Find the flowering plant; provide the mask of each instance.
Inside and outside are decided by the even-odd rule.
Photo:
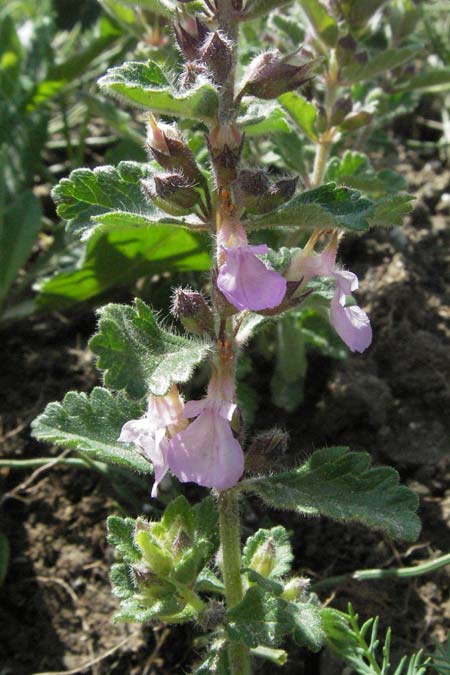
[[[293,557],[285,528],[259,529],[241,546],[239,503],[254,495],[273,508],[361,523],[399,539],[413,540],[418,536],[417,497],[399,484],[394,469],[371,468],[368,456],[339,447],[318,449],[299,467],[275,473],[270,457],[287,439],[279,429],[261,429],[249,440],[236,388],[236,367],[247,342],[261,326],[309,308],[318,308],[351,351],[362,353],[372,344],[372,330],[368,316],[350,297],[358,288],[358,277],[337,262],[339,244],[346,232],[362,233],[372,226],[398,225],[411,199],[399,190],[403,182],[391,171],[374,172],[365,156],[349,149],[341,156],[336,152],[355,130],[366,128],[389,102],[389,86],[375,92],[367,85],[393,68],[401,78],[403,65],[418,52],[403,34],[390,41],[375,18],[383,2],[299,0],[289,15],[274,11],[291,4],[286,0],[160,0],[151,4],[172,22],[183,62],[175,83],[155,62],[132,62],[109,70],[99,83],[102,89],[149,110],[147,136],[149,163],[123,162],[117,167],[75,171],[54,190],[54,197],[71,230],[90,240],[123,224],[167,237],[176,228],[188,230],[193,239],[211,250],[210,276],[202,289],[175,288],[171,312],[186,330],[180,335],[164,326],[147,304],[137,299],[134,306],[110,304],[100,309],[98,331],[90,343],[105,382],[90,395],[68,393],[62,404],[52,403],[34,423],[34,434],[110,464],[154,476],[151,496],[156,499],[167,475],[211,489],[211,494],[192,507],[183,495],[168,503],[160,520],[109,517],[109,541],[117,548],[118,560],[111,573],[114,591],[122,604],[118,619],[130,621],[195,622],[209,634],[210,648],[195,673],[249,675],[255,657],[283,665],[287,637],[315,652],[345,624],[345,616],[322,606],[306,578],[290,571]],[[305,45],[286,52],[273,48],[243,65],[239,57],[240,27],[252,21],[264,22],[272,16],[292,36],[301,18]],[[257,138],[268,137],[288,165],[301,133],[304,138],[296,157],[305,190],[298,191],[298,177],[271,177],[262,169],[248,169]],[[208,365],[209,381],[204,398],[186,401],[181,391],[201,362]],[[156,114],[188,120],[192,135],[186,138],[178,128],[156,119]],[[315,156],[311,172],[307,171],[307,141]],[[207,162],[199,135],[206,134]],[[381,49],[372,37],[384,35]]]

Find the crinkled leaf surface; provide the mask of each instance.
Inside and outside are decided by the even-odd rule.
[[[271,529],[259,529],[255,534],[248,538],[244,547],[242,559],[243,566],[258,570],[260,561],[262,556],[266,557],[269,563],[267,569],[269,578],[279,578],[285,575],[290,571],[293,555],[287,531],[284,527],[279,526]]]
[[[414,200],[414,196],[409,194],[388,194],[378,200],[375,204],[372,212],[367,219],[370,226],[381,227],[401,226],[405,217],[412,209],[412,200]]]
[[[149,391],[157,395],[165,394],[172,383],[185,382],[189,379],[195,366],[205,358],[209,348],[207,344],[199,340],[176,335],[160,327],[150,307],[141,301],[136,299],[135,307],[117,304],[108,304],[99,311],[99,332],[90,340],[90,348],[98,357],[98,367],[104,371],[104,381],[107,386],[117,390],[124,389],[133,398],[140,398],[146,395]]]
[[[67,448],[72,448],[96,460],[117,465],[142,473],[152,473],[152,466],[130,445],[117,442],[122,426],[129,420],[139,418],[145,411],[145,403],[130,400],[122,392],[114,396],[106,389],[95,388],[89,396],[84,393],[71,392],[67,393],[62,403],[55,402],[48,404],[45,410],[32,424],[32,433],[35,438]]]
[[[256,647],[260,645],[272,647],[280,645],[286,635],[291,635],[297,643],[313,651],[319,651],[325,638],[321,623],[320,610],[316,599],[312,597],[306,602],[289,602],[265,590],[258,585],[254,585],[248,589],[242,601],[227,612],[226,632],[231,640],[245,644],[250,647]]]
[[[74,170],[68,178],[63,178],[51,193],[57,206],[57,213],[64,220],[68,221],[67,225],[68,231],[86,240],[94,235],[98,236],[105,232],[117,228],[121,229],[157,225],[173,225],[186,226],[186,220],[171,217],[155,208],[144,195],[140,181],[151,176],[151,165],[134,162],[120,162],[117,167],[103,166],[92,170],[83,168]]]
[[[141,554],[134,541],[136,526],[136,521],[131,518],[124,518],[117,516],[109,516],[107,520],[108,538],[109,543],[116,548],[125,562],[130,563],[139,562],[141,558]]]
[[[217,115],[218,101],[217,92],[211,83],[206,80],[189,89],[177,90],[168,80],[159,65],[151,61],[146,62],[128,62],[121,66],[112,68],[99,80],[99,86],[108,92],[136,105],[149,109],[160,114],[209,122],[213,121]]]
[[[408,187],[403,177],[391,170],[386,169],[375,172],[371,166],[368,157],[362,153],[347,150],[341,158],[336,157],[332,158],[328,164],[325,179],[327,181],[332,181],[345,186],[366,192],[377,193],[393,193],[404,190]]]
[[[343,187],[338,187],[333,183],[329,183],[318,188],[313,189],[296,196],[288,202],[279,208],[262,216],[248,220],[248,227],[255,228],[275,226],[294,226],[306,229],[316,228],[339,228],[357,231],[363,231],[368,229],[368,217],[373,211],[373,202],[361,196],[359,192]]]
[[[202,235],[184,229],[167,226],[153,226],[115,229],[99,237],[94,237],[88,242],[84,259],[79,267],[68,271],[60,272],[43,283],[37,300],[39,305],[47,309],[56,309],[70,307],[77,303],[90,300],[103,293],[117,287],[128,287],[141,277],[171,270],[186,271],[207,271],[210,266],[210,258],[207,246],[207,239]]]
[[[370,457],[367,453],[351,452],[346,448],[335,447],[317,450],[304,465],[292,471],[274,474],[270,477],[248,479],[240,484],[241,489],[259,496],[273,508],[294,510],[299,513],[309,515],[324,515],[336,520],[359,522],[367,526],[381,529],[394,539],[415,540],[420,532],[420,522],[417,515],[418,497],[405,486],[400,486],[398,473],[391,467],[370,467]]]

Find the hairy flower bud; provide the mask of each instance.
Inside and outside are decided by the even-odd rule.
[[[253,437],[249,448],[246,454],[246,470],[252,473],[262,473],[271,468],[274,462],[286,453],[289,441],[289,433],[279,428],[276,427],[262,432]]]
[[[209,29],[196,17],[192,17],[186,14],[182,14],[174,24],[175,37],[179,47],[183,55],[187,61],[195,61],[199,55],[200,48],[209,33]]]
[[[169,555],[162,550],[152,539],[148,532],[141,530],[136,533],[135,540],[138,547],[142,552],[145,561],[153,572],[159,576],[166,576],[172,569],[172,561]]]
[[[163,124],[158,124],[153,116],[150,114],[147,132],[147,147],[155,159],[164,169],[181,173],[195,185],[205,183],[205,179],[199,168],[191,151],[174,127]]]
[[[279,51],[275,50],[263,54],[255,58],[250,65],[241,90],[241,95],[251,95],[266,100],[274,99],[286,92],[296,89],[313,78],[313,72],[319,61],[318,59],[311,59],[309,53],[301,50],[284,57]]]
[[[310,580],[305,577],[292,577],[285,585],[284,590],[282,596],[285,600],[294,602],[304,600],[309,590],[310,584]]]
[[[210,133],[208,139],[208,145],[219,186],[223,185],[227,185],[236,179],[237,175],[237,168],[241,155],[244,137],[235,125],[222,125],[214,128]]]
[[[258,547],[249,564],[249,567],[264,577],[269,577],[274,569],[276,562],[276,550],[272,539],[267,539],[263,544]]]
[[[232,67],[232,49],[229,43],[220,32],[215,31],[206,39],[199,53],[199,59],[206,65],[213,77],[214,81],[218,84],[223,84],[227,79]]]
[[[187,288],[176,288],[173,295],[171,311],[174,316],[180,320],[186,330],[195,334],[201,335],[206,333],[213,334],[214,330],[214,323],[212,311],[201,293]]]
[[[238,179],[233,183],[233,189],[236,205],[252,214],[261,214],[269,212],[273,210],[292,197],[295,192],[298,178],[290,179],[283,179],[274,184],[270,184],[269,179],[263,171],[256,171],[244,170],[239,173]]]
[[[200,196],[191,183],[183,176],[177,173],[169,173],[165,174],[154,174],[153,181],[149,180],[142,181],[144,191],[155,204],[173,215],[184,215],[192,212],[195,206],[200,200]]]

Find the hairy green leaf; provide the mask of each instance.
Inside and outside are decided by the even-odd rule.
[[[348,84],[353,84],[368,80],[395,68],[411,60],[418,52],[417,47],[405,47],[401,48],[391,48],[370,57],[366,63],[353,63],[343,68],[343,76]]]
[[[242,560],[242,564],[246,567],[253,569],[261,575],[276,579],[285,576],[290,570],[293,556],[288,534],[284,527],[280,526],[269,529],[260,529],[253,535],[247,539],[243,552]]]
[[[105,389],[95,388],[89,396],[84,393],[71,392],[67,393],[62,403],[55,402],[48,404],[45,410],[32,424],[32,432],[34,437],[40,440],[54,443],[59,446],[71,448],[96,460],[117,465],[142,473],[152,473],[152,466],[132,447],[117,441],[122,427],[128,420],[140,418],[145,410],[145,403],[129,400],[122,392],[114,396]]]
[[[368,229],[368,217],[373,211],[373,202],[361,196],[359,192],[342,187],[338,187],[333,183],[329,183],[296,196],[288,202],[277,209],[262,216],[252,218],[248,222],[249,229],[274,226],[295,226],[303,229],[322,228],[340,228],[355,231],[363,231]]]
[[[314,125],[317,114],[317,110],[315,106],[301,95],[294,92],[287,92],[278,99],[282,106],[300,129],[313,141],[317,141],[317,133]]]
[[[226,631],[230,640],[242,643],[254,648],[259,645],[271,647],[275,647],[281,644],[285,636],[291,635],[298,644],[306,647],[312,651],[318,651],[322,646],[324,638],[321,622],[320,609],[314,596],[304,602],[289,602],[280,597],[275,596],[255,584],[248,589],[243,599],[239,604],[228,610],[227,617]]]
[[[331,159],[327,166],[325,180],[335,182],[339,184],[365,192],[378,193],[392,193],[407,189],[407,184],[404,178],[392,170],[386,169],[375,172],[371,166],[368,157],[362,153],[347,150],[341,158],[335,157]]]
[[[95,169],[76,169],[66,178],[62,179],[52,192],[52,196],[57,206],[57,213],[64,220],[68,221],[67,226],[68,231],[82,238],[87,239],[113,229],[139,228],[156,225],[187,226],[185,219],[174,218],[156,209],[144,195],[141,184],[142,179],[148,178],[151,173],[151,165],[134,162],[120,162],[118,166],[102,166]]]
[[[136,527],[136,523],[134,519],[130,518],[124,518],[117,516],[109,516],[107,520],[108,539],[109,543],[117,549],[123,559],[127,563],[132,563],[139,562],[141,558],[141,553],[134,543],[134,539]]]
[[[209,348],[207,344],[196,339],[179,336],[159,327],[151,308],[137,299],[134,307],[116,304],[108,304],[99,311],[99,332],[90,340],[90,348],[98,357],[98,367],[104,371],[104,381],[107,387],[126,390],[129,395],[135,398],[140,398],[146,395],[149,391],[157,395],[165,395],[172,383],[188,381],[194,368],[206,357]]]
[[[275,9],[280,8],[292,1],[293,0],[247,0],[245,6],[245,10],[242,15],[243,20],[252,20],[261,16],[267,15]]]
[[[196,86],[186,90],[176,90],[169,82],[159,65],[151,61],[145,62],[128,62],[121,66],[112,68],[99,80],[99,85],[102,89],[127,101],[161,114],[203,121],[209,123],[215,119],[218,106],[218,98],[216,90],[211,83],[205,80]]]
[[[418,498],[411,490],[398,484],[399,478],[398,474],[393,468],[383,467],[370,468],[370,457],[367,453],[351,452],[346,448],[335,447],[316,450],[304,465],[292,471],[275,474],[270,477],[248,479],[240,484],[241,489],[259,496],[267,503],[274,508],[293,510],[299,513],[309,515],[323,515],[336,520],[359,522],[367,526],[381,529],[393,538],[405,540],[415,540],[420,532],[420,522],[417,515]]]
[[[401,226],[405,217],[412,209],[412,200],[414,200],[414,196],[409,194],[388,194],[378,200],[375,204],[372,212],[367,219],[370,226],[381,227]]]

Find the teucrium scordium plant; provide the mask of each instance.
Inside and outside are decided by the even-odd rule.
[[[364,36],[371,32],[367,22],[381,3],[327,3],[299,0],[298,6],[306,20],[306,43],[285,53],[274,48],[259,54],[243,69],[239,58],[240,26],[290,4],[283,0],[204,0],[203,2],[164,2],[164,11],[173,15],[174,34],[184,61],[176,81],[154,63],[131,62],[112,69],[99,81],[105,91],[148,109],[147,147],[149,164],[122,162],[119,169],[77,170],[53,191],[60,213],[85,240],[126,223],[130,228],[178,228],[201,235],[211,251],[211,273],[204,289],[174,288],[172,312],[185,329],[184,335],[170,331],[148,305],[138,299],[133,307],[113,303],[100,310],[98,332],[89,343],[103,372],[105,389],[97,388],[90,396],[68,393],[62,404],[50,404],[34,424],[34,434],[104,462],[147,473],[151,467],[155,470],[151,496],[157,498],[159,484],[168,473],[212,490],[207,498],[192,507],[183,496],[169,503],[160,521],[112,517],[108,520],[109,540],[117,548],[118,562],[111,568],[114,591],[122,604],[118,618],[129,621],[195,622],[210,635],[210,651],[195,673],[250,675],[253,657],[285,663],[288,638],[311,650],[319,650],[327,639],[319,599],[310,591],[308,580],[291,572],[292,553],[285,528],[261,529],[248,539],[242,551],[238,501],[255,494],[270,507],[355,522],[383,530],[389,537],[414,541],[419,530],[416,498],[407,488],[399,486],[396,472],[390,468],[371,468],[366,454],[335,447],[315,451],[301,467],[278,473],[270,466],[270,450],[287,443],[280,429],[266,430],[262,419],[254,439],[247,439],[236,391],[236,364],[253,331],[262,324],[298,313],[304,306],[317,307],[352,352],[364,353],[373,339],[369,316],[348,298],[359,286],[354,272],[343,269],[338,257],[339,244],[346,231],[364,232],[369,226],[399,224],[410,197],[390,189],[393,173],[375,173],[364,156],[351,150],[351,137],[345,135],[368,124],[376,113],[374,101],[352,100],[354,83],[399,67],[416,53],[412,46],[389,49],[381,67],[364,51]],[[301,183],[308,188],[298,192],[298,176],[280,176],[274,180],[264,170],[246,165],[253,139],[262,132],[274,141],[280,129],[293,139],[304,135],[316,152],[309,176],[305,171]],[[208,164],[199,163],[189,145],[189,137],[171,124],[156,117],[185,118],[198,124],[206,137]],[[183,387],[201,362],[209,365],[209,383],[202,399],[185,401]],[[350,138],[350,150],[332,157],[338,141]],[[268,228],[274,228],[270,249],[263,237]],[[307,84],[308,97],[296,91]]]

